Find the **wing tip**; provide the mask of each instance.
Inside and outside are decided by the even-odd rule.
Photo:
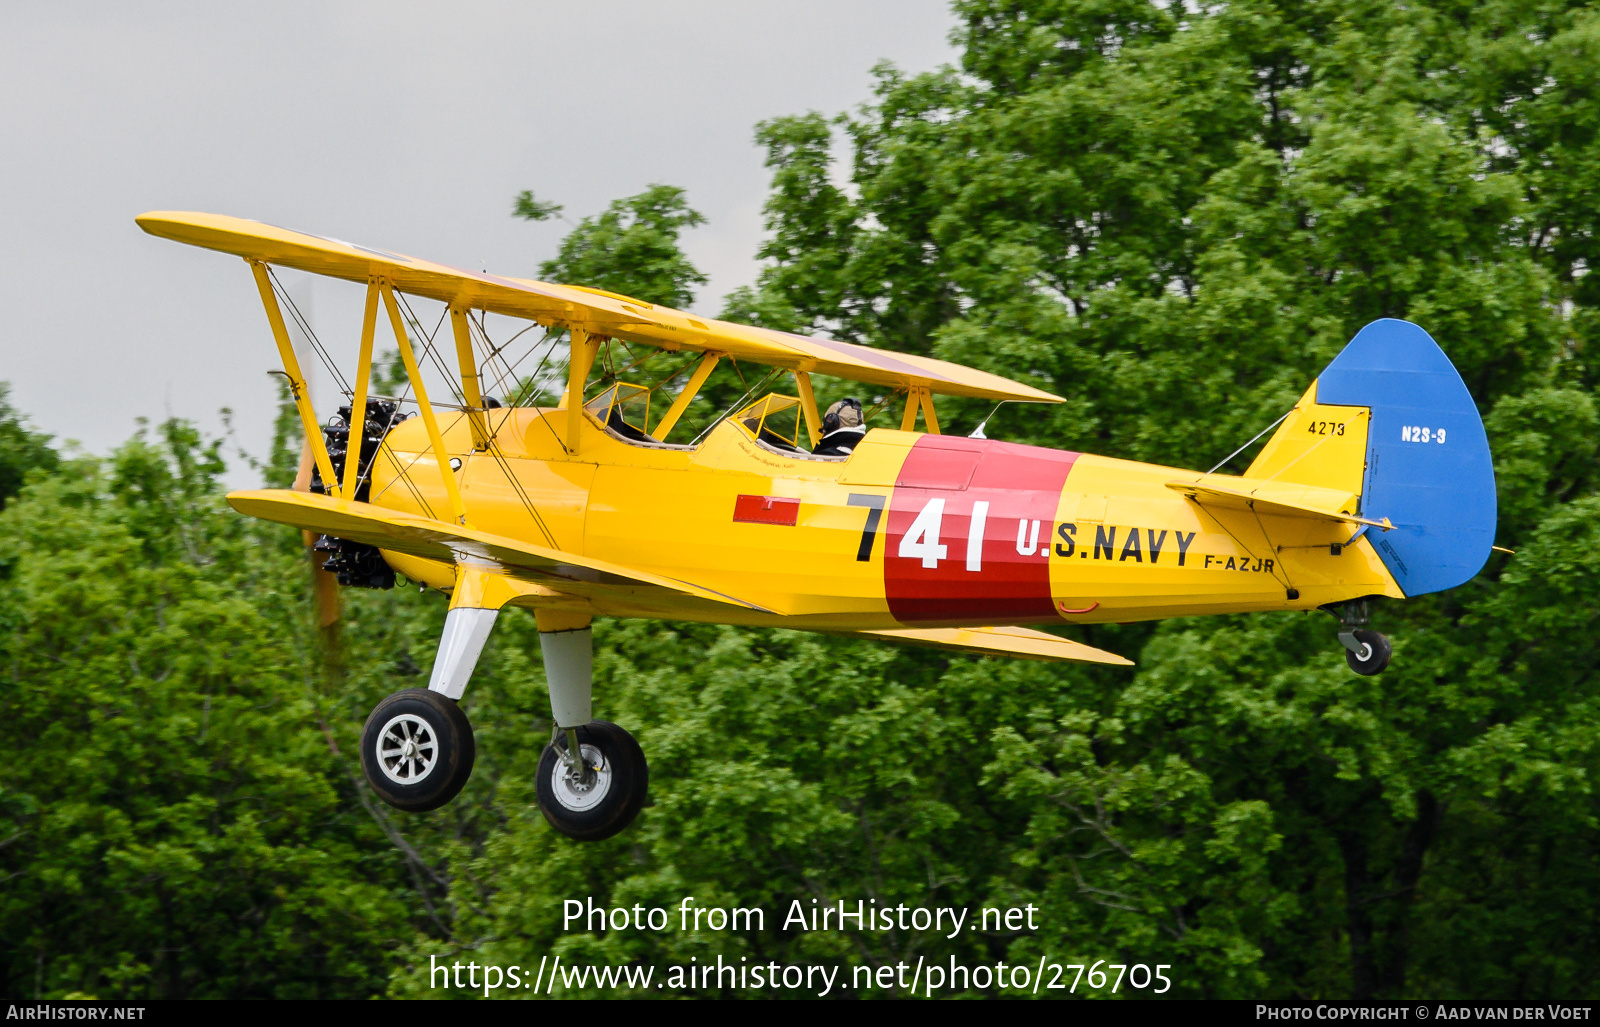
[[[173,223],[178,212],[159,210],[146,212],[135,217],[135,224],[148,234],[159,237],[170,237],[167,231],[162,230],[168,225]]]
[[[175,210],[151,210],[135,216],[135,223],[148,232],[154,232],[153,226],[169,224],[192,224],[198,219],[217,218],[222,216],[207,214],[203,212]]]

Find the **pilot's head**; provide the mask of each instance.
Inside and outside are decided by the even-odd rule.
[[[832,404],[827,410],[823,418],[822,426],[825,434],[848,428],[859,428],[863,423],[862,405],[855,397],[847,397]]]

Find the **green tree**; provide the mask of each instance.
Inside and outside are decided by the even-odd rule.
[[[682,230],[705,224],[703,215],[689,207],[684,190],[673,186],[653,185],[640,194],[615,201],[603,213],[583,220],[563,241],[556,257],[541,264],[540,275],[547,280],[605,290],[676,308],[686,308],[693,300],[693,289],[709,280],[680,251],[677,241]],[[560,213],[560,206],[536,201],[527,190],[517,198],[514,215],[531,220],[542,220]]]
[[[0,590],[0,711],[12,726],[12,749],[0,785],[0,973],[7,995],[47,997],[361,997],[381,991],[390,940],[406,921],[389,897],[399,877],[378,828],[353,800],[355,786],[319,725],[303,565],[277,528],[253,524],[227,511],[221,499],[219,448],[179,422],[167,422],[153,437],[145,431],[107,460],[76,459],[34,482],[0,516],[0,545],[9,556]]]
[[[31,430],[25,421],[9,403],[9,385],[0,381],[0,510],[4,510],[5,502],[19,493],[30,470],[53,470],[59,463],[59,457],[50,446],[51,437]]]

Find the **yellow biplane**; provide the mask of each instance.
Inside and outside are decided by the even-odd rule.
[[[536,616],[555,723],[537,775],[540,807],[553,827],[577,839],[602,839],[629,824],[646,798],[647,763],[628,732],[591,714],[591,621],[597,614],[785,627],[1036,659],[1129,665],[1125,659],[1026,625],[1095,624],[1213,613],[1324,608],[1336,615],[1350,668],[1371,675],[1389,662],[1388,640],[1367,628],[1367,599],[1437,592],[1469,580],[1487,560],[1495,529],[1495,482],[1483,425],[1459,374],[1424,330],[1401,320],[1367,325],[1308,388],[1242,476],[1204,473],[991,440],[940,434],[935,396],[1023,403],[1061,402],[1047,392],[948,362],[713,320],[598,290],[476,273],[246,220],[198,213],[150,212],[137,219],[147,233],[244,257],[253,271],[316,465],[309,491],[243,490],[227,497],[238,512],[311,531],[342,584],[390,587],[396,574],[449,594],[449,610],[428,689],[405,689],[379,703],[364,726],[361,757],[367,780],[388,803],[421,811],[449,802],[467,780],[475,757],[471,728],[457,703],[501,608],[523,606]],[[286,324],[272,265],[366,284],[365,312],[355,376],[342,412],[324,422],[313,410]],[[486,330],[486,313],[536,322],[567,355],[563,397],[554,407],[489,395],[519,381]],[[905,404],[898,429],[865,425],[852,447],[817,446],[825,426],[811,376],[859,383]],[[677,430],[718,365],[767,369],[693,439]],[[410,382],[405,397],[373,393],[373,352],[379,316],[388,321]],[[678,354],[682,368],[653,388],[626,380],[637,352]],[[410,296],[443,303],[451,329],[443,355],[410,315]],[[421,367],[453,362],[450,402],[429,397]],[[687,374],[686,382],[651,414],[650,398]]]

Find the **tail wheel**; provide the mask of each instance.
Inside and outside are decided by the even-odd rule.
[[[1354,634],[1359,650],[1346,649],[1347,663],[1354,672],[1367,676],[1376,675],[1388,666],[1392,655],[1392,648],[1390,642],[1386,636],[1378,632],[1363,629],[1355,631]]]
[[[567,735],[563,731],[542,753],[536,774],[538,803],[546,820],[558,831],[577,840],[592,841],[609,837],[628,827],[643,806],[648,788],[648,768],[640,746],[626,730],[607,721],[593,721],[575,730],[585,766],[581,768],[568,758]]]
[[[470,775],[475,759],[475,744],[471,725],[455,700],[428,689],[407,689],[389,696],[372,711],[364,725],[361,744],[361,764],[367,780],[382,799],[393,807],[412,812],[423,812],[444,805],[458,794]]]

